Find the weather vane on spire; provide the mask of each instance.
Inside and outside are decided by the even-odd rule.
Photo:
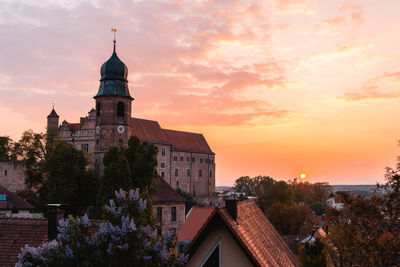
[[[115,28],[111,28],[111,32],[115,33],[114,34],[114,38],[113,42],[116,43],[116,35],[117,29]]]

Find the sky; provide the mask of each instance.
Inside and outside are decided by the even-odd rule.
[[[45,131],[46,118],[54,104],[61,121],[76,122],[94,106],[94,96],[98,90],[101,65],[112,55],[112,27],[117,28],[117,53],[130,70],[128,77],[131,95],[135,98],[132,108],[132,116],[159,121],[163,128],[200,132],[205,136],[216,157],[216,185],[232,185],[239,176],[267,175],[279,180],[292,179],[305,172],[310,182],[323,181],[333,184],[371,184],[384,181],[385,167],[394,165],[399,154],[400,124],[398,120],[400,111],[400,19],[398,15],[400,1],[396,0],[320,0],[280,0],[258,1],[215,0],[205,1],[196,0],[144,1],[112,0],[0,0],[0,134],[18,140],[24,130]]]

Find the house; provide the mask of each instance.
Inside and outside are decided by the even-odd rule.
[[[176,192],[164,179],[158,177],[152,179],[152,185],[156,191],[154,196],[153,209],[154,214],[162,224],[162,233],[165,234],[167,230],[177,232],[185,222],[185,205],[187,200]]]
[[[15,194],[11,192],[4,187],[0,185],[0,214],[22,213],[29,213],[29,211],[33,210],[34,206],[27,202],[23,199]]]
[[[188,245],[184,252],[190,254],[187,266],[286,266],[300,266],[299,261],[284,241],[253,200],[238,202],[235,200],[226,200],[226,207],[222,209],[218,208],[214,208]],[[185,237],[186,224],[192,221],[190,215],[178,235],[182,235],[182,239],[191,238],[191,236]],[[192,213],[198,217],[199,213]]]

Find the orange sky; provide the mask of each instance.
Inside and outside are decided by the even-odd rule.
[[[327,181],[333,184],[369,184],[383,181],[385,166],[393,166],[400,151],[396,141],[400,138],[400,125],[397,118],[400,113],[400,36],[399,1],[351,0],[320,1],[306,0],[237,1],[233,0],[209,1],[165,1],[91,0],[39,1],[22,0],[18,1],[0,1],[0,34],[1,38],[0,61],[0,135],[8,135],[15,139],[19,138],[23,130],[44,131],[46,118],[54,102],[61,120],[76,122],[94,106],[93,97],[98,90],[100,65],[112,54],[112,27],[117,27],[117,53],[129,68],[130,91],[134,98],[133,115],[142,118],[158,120],[163,127],[202,132],[217,156],[217,185],[232,185],[235,179],[242,175],[266,175],[285,180],[298,176],[302,172],[307,173],[309,181]]]

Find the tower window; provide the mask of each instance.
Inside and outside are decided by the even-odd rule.
[[[165,173],[163,172],[161,172],[161,178],[164,178],[165,177]]]
[[[174,156],[174,161],[177,161],[177,156]]]
[[[124,103],[120,102],[118,102],[117,107],[117,117],[124,117],[125,108]]]
[[[7,174],[7,170],[6,171],[5,169],[4,174],[6,177],[8,173]]]
[[[161,155],[164,156],[165,156],[165,148],[162,148],[161,151]]]
[[[83,150],[87,152],[88,152],[88,144],[81,144],[81,150]]]
[[[199,177],[202,177],[202,170],[199,170]]]
[[[211,179],[212,177],[212,171],[210,171],[209,176]]]
[[[163,161],[161,164],[161,168],[165,168],[165,163]]]
[[[175,177],[178,177],[179,176],[178,169],[175,169]]]
[[[121,148],[123,144],[123,140],[121,139],[119,139],[118,143]]]
[[[99,117],[100,115],[101,104],[102,103],[98,102],[96,104],[96,116]]]
[[[191,170],[189,169],[187,169],[187,177],[190,177],[191,175]]]
[[[184,157],[182,155],[180,158],[181,163],[182,162],[184,161]]]

